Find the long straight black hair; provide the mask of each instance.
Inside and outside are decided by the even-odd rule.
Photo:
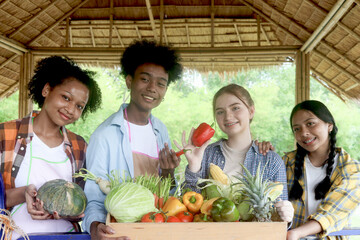
[[[334,163],[336,139],[336,135],[338,130],[336,126],[335,121],[332,115],[326,106],[322,103],[318,101],[314,100],[308,100],[300,103],[295,106],[291,112],[290,121],[291,129],[292,127],[292,120],[295,113],[300,110],[306,110],[310,111],[320,119],[325,122],[333,125],[333,129],[329,134],[330,142],[329,146],[330,150],[329,156],[327,160],[326,159],[327,164],[326,175],[324,179],[316,186],[315,191],[315,199],[318,200],[323,199],[329,190],[331,186],[330,176],[332,172]],[[295,200],[300,199],[303,193],[303,190],[299,182],[299,181],[303,176],[303,171],[304,159],[308,151],[303,148],[297,143],[297,149],[295,159],[294,183],[290,191],[289,196],[289,200]]]

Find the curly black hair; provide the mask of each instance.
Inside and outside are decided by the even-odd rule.
[[[162,66],[169,76],[168,85],[172,82],[174,82],[182,77],[181,76],[183,69],[182,65],[180,63],[181,59],[177,52],[169,46],[158,44],[156,41],[143,39],[145,40],[135,40],[130,46],[126,48],[122,56],[121,61],[121,74],[125,77],[129,75],[133,77],[137,68],[141,65],[147,63],[151,63]]]
[[[96,81],[94,80],[95,72],[81,69],[75,62],[70,59],[65,57],[55,56],[50,56],[52,57],[45,58],[39,61],[37,64],[34,75],[28,84],[29,98],[39,105],[40,108],[42,108],[45,99],[42,94],[42,90],[47,83],[53,88],[58,85],[62,84],[67,78],[72,77],[76,79],[85,85],[89,90],[89,98],[87,103],[82,113],[83,120],[89,112],[93,112],[97,110],[101,105],[102,100],[102,96],[101,91]]]
[[[327,123],[331,123],[333,127],[332,131],[329,133],[330,143],[329,147],[330,151],[327,161],[326,177],[316,186],[315,191],[315,199],[318,200],[323,199],[329,190],[332,184],[330,180],[330,176],[332,172],[334,165],[334,158],[336,154],[336,135],[338,131],[335,121],[331,113],[326,106],[322,103],[318,101],[314,100],[308,100],[300,103],[295,106],[292,111],[290,117],[290,125],[292,125],[292,121],[293,117],[297,111],[302,110],[306,110],[310,111],[323,121]],[[297,143],[297,147],[295,160],[294,182],[289,194],[289,200],[295,200],[300,199],[303,193],[303,190],[299,182],[299,181],[303,176],[303,171],[304,159],[308,151],[303,148]]]

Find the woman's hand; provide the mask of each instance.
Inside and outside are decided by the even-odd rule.
[[[116,237],[106,237],[107,234],[114,234],[115,232],[110,226],[106,226],[104,223],[96,222],[92,222],[90,229],[91,235],[91,239],[94,240],[105,240],[109,239],[114,240],[130,240],[130,238],[126,236]]]
[[[180,150],[183,149],[185,150],[185,155],[187,159],[189,168],[190,171],[195,173],[199,171],[201,167],[201,164],[205,149],[210,144],[211,140],[209,140],[202,145],[201,147],[197,148],[191,141],[194,130],[192,127],[189,137],[187,141],[186,140],[186,132],[184,131],[182,135],[182,146],[180,146],[175,140],[174,143]]]
[[[275,203],[276,210],[282,221],[289,222],[291,222],[294,216],[294,209],[290,201],[284,200],[282,201],[278,201],[280,202]]]
[[[275,147],[272,145],[270,141],[264,141],[260,142],[257,140],[255,140],[255,144],[258,146],[259,150],[259,151],[261,154],[266,155],[269,150],[274,151],[275,151]]]
[[[43,208],[43,204],[40,200],[36,198],[37,194],[37,190],[35,186],[36,185],[31,184],[27,186],[25,190],[25,198],[27,206],[27,210],[31,217],[35,220],[43,220],[51,218],[51,215],[44,210]]]

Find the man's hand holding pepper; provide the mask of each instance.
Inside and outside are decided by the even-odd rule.
[[[171,151],[167,143],[165,143],[164,147],[159,153],[159,160],[161,171],[161,176],[166,177],[168,177],[170,173],[170,175],[173,179],[174,177],[174,171],[177,166],[179,166],[181,160],[180,157],[177,157],[175,151],[171,149]]]

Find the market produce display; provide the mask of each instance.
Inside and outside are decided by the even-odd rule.
[[[85,194],[81,188],[75,183],[71,182],[61,179],[56,179],[47,182],[38,189],[37,196],[44,204],[44,209],[51,214],[53,214],[55,210],[60,216],[78,216],[84,212],[87,203],[87,199]]]
[[[275,211],[273,204],[276,199],[282,194],[283,186],[281,183],[274,183],[263,179],[263,172],[260,171],[260,164],[254,177],[243,165],[244,172],[243,176],[233,178],[229,178],[218,166],[211,164],[209,169],[210,175],[210,179],[199,179],[198,186],[202,190],[201,194],[187,189],[181,189],[178,187],[173,196],[169,195],[172,179],[152,175],[140,176],[134,179],[120,177],[119,173],[113,172],[108,176],[108,180],[99,179],[89,172],[78,174],[77,177],[82,177],[86,180],[93,180],[99,183],[102,182],[109,186],[110,190],[106,197],[104,204],[109,214],[115,218],[117,222],[126,222],[130,223],[135,222],[153,223],[188,222],[232,222],[245,221],[268,222],[272,221],[272,216]]]

